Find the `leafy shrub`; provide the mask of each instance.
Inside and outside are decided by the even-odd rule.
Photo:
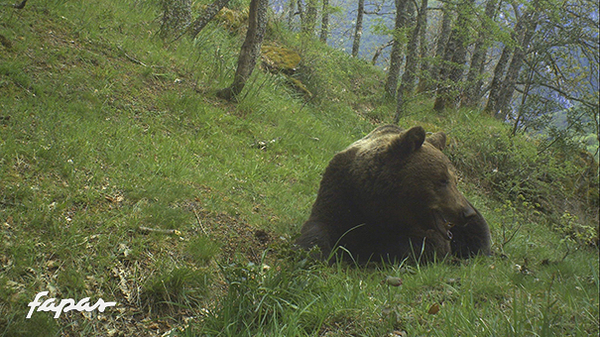
[[[511,208],[529,214],[540,221],[552,223],[554,228],[567,235],[586,236],[576,241],[581,244],[590,244],[597,240],[598,222],[598,195],[593,193],[598,190],[598,176],[590,172],[597,172],[597,163],[587,157],[582,157],[580,150],[558,148],[550,150],[539,149],[541,142],[535,137],[523,135],[511,136],[507,125],[479,115],[475,120],[469,112],[462,115],[462,119],[455,122],[450,133],[448,155],[462,173],[486,192],[502,202],[512,201]],[[581,225],[575,226],[572,220],[563,218],[563,214],[575,215]]]

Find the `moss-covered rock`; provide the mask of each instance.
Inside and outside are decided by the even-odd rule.
[[[221,9],[215,18],[222,24],[227,28],[232,31],[236,31],[239,29],[246,27],[248,18],[249,10],[250,9],[246,8],[240,11],[230,9],[225,7]]]
[[[278,73],[281,72],[290,75],[294,73],[302,60],[300,55],[296,52],[288,48],[272,45],[264,45],[261,49],[263,65],[270,71]]]
[[[285,75],[288,81],[288,84],[298,92],[310,99],[313,95],[301,81],[291,76],[296,72],[296,71],[302,61],[301,56],[295,51],[288,48],[275,45],[263,45],[261,49],[262,65],[264,69],[272,73]]]

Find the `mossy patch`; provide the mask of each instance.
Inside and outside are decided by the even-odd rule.
[[[235,31],[243,27],[245,28],[249,13],[248,7],[240,11],[234,10],[227,8],[222,8],[216,16],[216,19],[230,30]]]
[[[261,49],[263,63],[270,72],[282,72],[289,75],[294,73],[302,60],[301,56],[296,52],[288,48],[272,45],[264,45]]]

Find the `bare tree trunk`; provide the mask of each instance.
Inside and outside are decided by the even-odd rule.
[[[387,96],[393,98],[397,95],[396,94],[399,73],[402,63],[402,39],[400,35],[405,25],[406,20],[405,11],[406,4],[410,0],[396,0],[396,6],[395,27],[393,35],[393,39],[392,50],[390,56],[390,64],[388,71],[385,87],[385,91]]]
[[[507,92],[505,88],[508,83],[509,71],[516,82],[516,78],[524,57],[524,51],[519,52],[519,49],[528,48],[523,42],[529,43],[531,36],[527,37],[530,32],[532,35],[538,23],[532,18],[536,16],[535,10],[537,3],[535,1],[533,7],[520,17],[516,25],[512,34],[512,39],[521,47],[517,48],[508,45],[504,47],[503,52],[495,68],[493,78],[487,103],[485,109],[486,112],[499,118],[504,118],[500,113],[506,103]],[[510,91],[511,98],[514,90],[514,82]],[[512,60],[517,56],[517,61]],[[523,53],[519,57],[519,53]],[[519,69],[514,70],[518,66]]]
[[[480,78],[484,65],[485,60],[487,56],[487,50],[490,31],[489,27],[482,21],[477,41],[475,45],[467,78],[467,86],[464,98],[461,104],[463,106],[473,106],[477,104],[481,96],[481,87],[483,82]],[[486,4],[485,13],[485,17],[493,20],[497,9],[499,0],[488,0]]]
[[[217,0],[209,5],[199,17],[192,23],[190,31],[193,40],[207,24],[215,17],[218,12],[228,4],[229,0]]]
[[[295,1],[291,0],[288,3],[289,8],[288,6],[287,21],[288,29],[292,30],[292,24],[293,18],[296,14],[295,9]]]
[[[161,0],[162,10],[163,8],[163,14],[160,31],[161,38],[166,39],[175,35],[185,30],[191,22],[191,0]]]
[[[494,114],[493,110],[499,98],[506,69],[507,65],[511,58],[514,51],[513,47],[506,45],[504,48],[499,60],[494,69],[494,74],[491,85],[487,103],[486,107],[484,110],[490,114]]]
[[[513,127],[511,134],[511,136],[515,136],[520,123],[524,114],[523,111],[525,108],[525,104],[529,95],[533,79],[535,74],[535,70],[531,69],[526,82],[521,101],[519,108],[518,114],[514,122]]]
[[[407,53],[404,71],[399,88],[398,87],[397,99],[396,114],[393,123],[398,124],[400,116],[404,114],[405,101],[404,97],[411,94],[414,89],[418,59],[417,56],[419,39],[421,35],[421,30],[424,30],[425,18],[425,13],[427,9],[428,0],[422,0],[417,16],[416,23],[407,46]]]
[[[533,11],[527,19],[526,30],[521,43],[521,47],[516,49],[506,75],[494,112],[496,117],[502,120],[506,119],[509,112],[508,107],[512,98],[517,80],[528,48],[538,23],[537,20],[539,16],[537,12]]]
[[[237,68],[232,85],[230,87],[220,90],[217,94],[218,97],[228,100],[234,100],[240,94],[253,71],[256,63],[259,56],[262,43],[266,29],[268,0],[251,0],[249,12],[249,25],[245,40],[241,48]]]
[[[420,32],[419,40],[420,58],[420,66],[419,79],[418,83],[417,92],[422,92],[426,90],[428,80],[426,79],[431,75],[429,74],[430,68],[430,62],[428,59],[428,43],[426,34],[427,32],[427,9],[423,14],[423,27]]]
[[[357,57],[358,55],[362,33],[362,28],[363,24],[362,24],[364,13],[364,4],[365,0],[358,0],[358,6],[356,23],[352,51],[352,55],[353,57]]]
[[[436,50],[435,55],[436,60],[433,65],[430,72],[430,78],[428,82],[423,86],[425,90],[431,90],[435,88],[439,79],[439,74],[442,67],[442,60],[445,54],[446,46],[448,43],[451,34],[453,17],[454,16],[453,12],[449,9],[450,4],[445,2],[442,9],[443,13],[442,24],[436,46]]]
[[[428,4],[428,0],[421,0],[421,5],[417,17],[415,26],[407,46],[407,51],[406,62],[404,71],[401,82],[401,87],[403,88],[404,92],[409,94],[414,90],[416,75],[416,71],[418,64],[418,49],[419,39],[421,35],[421,31],[425,30],[426,19],[425,15]]]
[[[434,110],[441,112],[450,104],[456,103],[458,98],[454,93],[464,74],[464,66],[467,60],[467,49],[469,42],[466,32],[469,26],[468,12],[474,1],[475,0],[467,0],[460,3],[458,18],[447,45],[444,57],[444,65],[440,71],[440,75],[436,100],[434,104]]]
[[[327,42],[329,31],[329,0],[323,0],[322,15],[321,29],[320,40],[321,41],[325,43]]]

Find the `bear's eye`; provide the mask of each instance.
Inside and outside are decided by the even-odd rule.
[[[448,186],[450,182],[448,179],[442,179],[438,181],[438,186],[441,188]]]

